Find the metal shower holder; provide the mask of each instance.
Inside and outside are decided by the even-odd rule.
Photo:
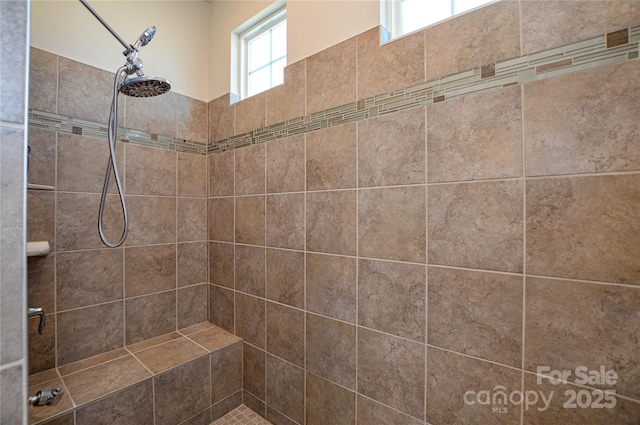
[[[117,70],[114,81],[113,99],[110,111],[108,132],[109,144],[109,160],[103,186],[98,218],[98,228],[101,240],[106,246],[114,248],[123,244],[128,232],[128,216],[125,198],[116,160],[115,146],[117,134],[118,105],[117,98],[119,93],[134,97],[150,97],[160,95],[169,91],[171,87],[170,83],[162,78],[145,76],[142,70],[143,66],[142,60],[138,58],[140,48],[148,44],[156,33],[156,27],[152,26],[143,32],[138,38],[134,44],[127,44],[85,0],[79,0],[93,15],[125,48],[123,54],[126,58],[126,63]],[[111,242],[107,239],[103,227],[103,218],[111,171],[113,171],[122,209],[124,222],[122,235],[117,242]]]

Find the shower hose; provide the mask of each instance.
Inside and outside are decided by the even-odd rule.
[[[118,70],[114,79],[113,98],[110,111],[108,126],[109,159],[103,186],[98,219],[98,226],[101,239],[106,246],[113,248],[120,246],[126,238],[128,231],[128,214],[120,176],[116,159],[115,145],[117,136],[118,101],[119,88],[127,75],[126,71],[127,67],[122,65]],[[119,195],[124,221],[123,231],[120,239],[116,242],[110,242],[104,233],[103,224],[104,213],[110,177],[112,169]]]

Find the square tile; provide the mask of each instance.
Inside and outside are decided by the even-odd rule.
[[[306,249],[310,251],[350,255],[355,255],[356,251],[356,191],[351,190],[347,191],[340,191],[308,193],[306,197]]]
[[[570,177],[533,180],[527,183],[527,272],[531,274],[640,285],[640,235],[636,230],[636,225],[640,200],[640,175],[619,175],[613,176]]]
[[[358,270],[358,324],[367,327],[424,343],[426,331],[426,268],[422,265],[366,260],[360,259]]]
[[[428,193],[428,236],[429,242],[428,262],[433,264],[512,272],[522,272],[523,262],[523,190],[521,181],[497,181],[493,182],[451,184],[430,186]]]
[[[361,190],[358,194],[358,212],[359,256],[369,257],[422,263],[426,262],[426,193],[424,185],[413,187],[391,188]]]
[[[428,343],[446,349],[516,367],[521,367],[522,347],[522,326],[523,310],[522,303],[522,276],[433,267],[428,268],[428,332]]]

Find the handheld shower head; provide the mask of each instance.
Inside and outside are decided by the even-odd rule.
[[[134,47],[136,51],[141,47],[145,46],[152,40],[155,35],[156,31],[156,27],[152,26],[143,32],[138,39]]]

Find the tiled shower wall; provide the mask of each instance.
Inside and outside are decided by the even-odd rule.
[[[27,413],[25,401],[27,397],[27,344],[25,332],[26,276],[25,253],[25,184],[26,101],[28,71],[29,1],[1,1],[0,6],[0,234],[0,424],[15,424],[26,423]]]
[[[637,365],[639,290],[640,120],[640,61],[625,59],[624,63],[509,86],[414,108],[209,155],[210,320],[244,338],[244,402],[275,424],[552,424],[634,424],[640,416],[640,387]],[[640,21],[640,2],[503,1],[378,47],[377,28],[288,67],[284,85],[231,106],[225,96],[209,104],[210,139],[214,147],[245,131],[258,139],[264,127],[299,117],[311,121],[315,112],[361,100],[366,97],[625,28]],[[601,387],[618,392],[614,409],[564,408],[565,391],[580,387],[536,381],[537,366],[574,371],[576,367],[615,369],[619,378],[616,385]],[[551,405],[541,412],[537,407],[464,405],[465,391],[492,391],[499,385],[508,391],[556,392]]]
[[[206,156],[130,143],[118,143],[118,161],[123,179],[130,221],[128,237],[123,247],[108,250],[99,240],[97,222],[101,190],[108,159],[107,140],[87,136],[81,124],[72,128],[72,134],[47,130],[32,124],[29,132],[30,158],[29,183],[54,186],[55,190],[28,190],[28,241],[49,241],[53,253],[44,257],[30,257],[28,263],[28,297],[30,306],[44,308],[47,323],[42,336],[37,333],[37,318],[29,320],[29,366],[32,373],[63,365],[207,320],[207,161]],[[104,132],[109,112],[113,74],[40,50],[31,48],[31,109],[95,123]],[[172,92],[158,98],[140,99],[120,97],[120,126],[149,132],[151,143],[165,136],[207,143],[207,104]],[[122,231],[122,215],[114,181],[111,177],[105,220],[106,233],[112,241],[118,240]]]

